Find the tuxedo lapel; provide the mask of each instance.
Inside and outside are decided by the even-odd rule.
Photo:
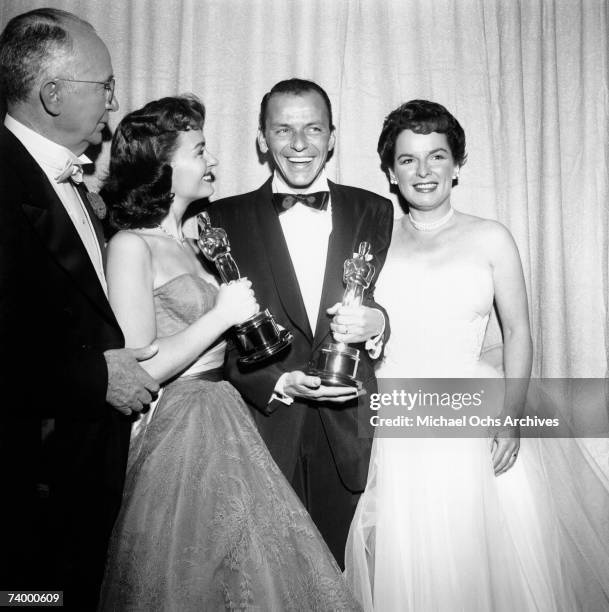
[[[12,147],[14,154],[12,159],[20,176],[27,177],[24,181],[26,198],[21,204],[24,212],[56,261],[73,278],[75,283],[94,305],[110,322],[115,322],[115,318],[98,278],[96,271],[80,238],[65,208],[42,170],[17,139],[5,130],[6,137],[15,141]]]
[[[344,292],[343,274],[344,262],[346,258],[352,255],[352,243],[355,232],[355,222],[350,205],[343,196],[340,187],[329,181],[332,214],[332,231],[329,237],[328,251],[321,299],[313,345],[313,351],[324,341],[332,341],[329,325],[330,318],[325,311],[337,302],[341,302]]]
[[[89,191],[85,183],[81,181],[81,183],[74,184],[80,196],[80,198],[88,214],[98,242],[102,256],[105,269],[106,259],[106,252],[105,239],[103,227],[101,222],[94,210],[89,200]]]
[[[256,193],[256,212],[263,239],[263,246],[272,271],[276,288],[283,307],[293,326],[298,328],[311,341],[313,336],[299,286],[280,222],[272,201],[271,178]]]

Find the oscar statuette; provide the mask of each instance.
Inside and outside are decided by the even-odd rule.
[[[357,379],[360,351],[343,343],[328,343],[322,346],[315,363],[311,363],[306,374],[320,377],[322,385],[333,386],[351,386],[360,389],[363,383]],[[361,306],[365,290],[370,286],[376,268],[369,262],[372,258],[370,252],[371,248],[370,243],[364,241],[359,244],[358,253],[354,253],[352,258],[345,261],[343,279],[346,285],[342,301],[342,306]]]
[[[288,347],[293,339],[292,333],[284,329],[280,329],[268,309],[263,309],[244,322],[232,328],[241,356],[238,361],[241,365],[251,365],[260,363]],[[241,279],[239,270],[230,252],[230,245],[224,228],[212,227],[208,214],[204,212],[197,215],[197,222],[199,235],[197,243],[202,253],[209,261],[213,262],[223,282],[227,283]]]

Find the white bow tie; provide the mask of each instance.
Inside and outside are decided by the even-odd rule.
[[[62,183],[71,180],[75,183],[79,184],[83,182],[83,175],[82,162],[76,160],[68,159],[64,168],[59,175],[56,176],[55,179],[58,183]]]

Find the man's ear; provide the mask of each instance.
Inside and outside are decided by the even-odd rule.
[[[258,130],[257,138],[258,146],[261,152],[261,153],[265,154],[268,152],[269,148],[262,130]]]
[[[328,144],[328,151],[332,151],[334,148],[336,141],[336,129],[332,128]]]
[[[56,116],[60,114],[62,98],[60,90],[55,80],[50,80],[43,82],[40,88],[39,95],[41,102],[47,113],[53,116]]]

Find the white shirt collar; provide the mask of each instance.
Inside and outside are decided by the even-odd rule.
[[[329,191],[328,181],[325,169],[323,169],[312,184],[303,192],[298,192],[289,186],[288,186],[279,173],[275,170],[273,175],[272,186],[272,193],[302,193],[304,194],[325,191]]]
[[[41,135],[14,118],[7,113],[4,122],[5,127],[14,134],[14,135],[41,166],[46,166],[59,174],[66,166],[68,162],[75,163],[82,165],[92,163],[90,159],[83,154],[77,157],[67,148]]]

